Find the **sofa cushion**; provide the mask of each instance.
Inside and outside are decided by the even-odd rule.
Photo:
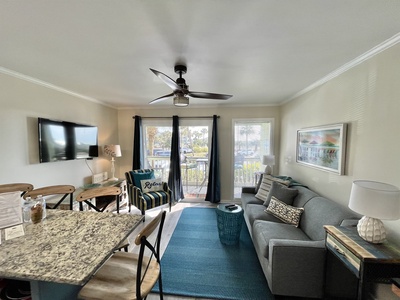
[[[271,188],[266,199],[264,203],[264,206],[268,207],[269,204],[272,197],[274,197],[285,203],[289,205],[292,205],[294,199],[297,195],[298,194],[298,190],[293,188],[293,189],[275,181],[273,181],[272,184]]]
[[[334,225],[339,226],[344,219],[354,218],[355,215],[350,210],[346,208],[341,206],[335,202],[326,198],[322,197],[314,197],[308,201],[304,207],[304,212],[300,222],[300,226],[303,231],[313,240],[321,240],[325,239],[325,231],[323,227],[325,225]]]
[[[274,197],[273,196],[270,202],[270,203],[265,211],[273,215],[287,224],[293,225],[297,227],[298,227],[300,220],[301,215],[305,209],[301,208],[297,208],[289,205],[279,200]]]
[[[253,239],[254,245],[257,249],[257,253],[258,253],[268,259],[269,253],[269,243],[271,239],[299,240],[310,241],[309,237],[300,229],[288,224],[272,222],[260,220],[256,220],[253,225],[252,232]]]
[[[318,194],[311,190],[306,187],[300,186],[295,186],[297,187],[292,187],[298,190],[298,194],[295,198],[292,205],[296,207],[304,207],[307,202],[311,199],[319,196]]]
[[[270,221],[279,223],[283,223],[283,221],[282,221],[273,215],[265,212],[265,206],[258,204],[248,204],[246,207],[245,212],[249,222],[249,223],[251,227],[256,220]]]
[[[243,209],[246,210],[247,205],[250,204],[257,204],[263,206],[264,201],[257,199],[254,194],[250,193],[243,193],[242,191],[241,197],[241,201]]]
[[[290,182],[289,180],[283,180],[267,174],[263,174],[261,183],[259,188],[255,196],[257,198],[261,200],[266,201],[268,194],[271,188],[273,182],[275,181],[287,186],[291,183]]]

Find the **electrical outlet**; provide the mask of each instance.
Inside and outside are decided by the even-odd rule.
[[[98,183],[102,181],[103,181],[103,173],[97,173],[99,174],[94,174],[92,177],[92,182],[93,184]]]

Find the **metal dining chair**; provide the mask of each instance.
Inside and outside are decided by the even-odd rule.
[[[79,202],[81,212],[83,209],[83,203],[85,203],[92,209],[98,212],[105,212],[107,208],[115,199],[116,203],[117,213],[119,213],[119,203],[120,205],[122,191],[120,187],[109,186],[107,187],[101,187],[89,189],[85,190],[78,195],[75,200]],[[96,198],[100,198],[100,197],[104,198],[111,197],[111,199],[105,202],[102,206],[98,206],[94,204],[91,200]]]
[[[143,228],[135,239],[135,244],[140,246],[139,254],[133,253],[118,252],[113,254],[111,258],[105,262],[95,274],[80,291],[78,295],[78,299],[89,300],[95,299],[99,300],[120,299],[118,300],[139,299],[137,300],[145,299],[157,282],[158,280],[160,295],[160,299],[163,299],[162,281],[160,259],[160,243],[166,212],[162,211]],[[149,236],[155,231],[158,226],[157,236],[154,242],[149,241]],[[151,255],[145,256],[145,251]]]
[[[75,191],[75,187],[71,185],[51,185],[53,186],[48,186],[35,189],[32,190],[23,195],[23,198],[26,199],[29,197],[33,199],[35,199],[40,195],[44,197],[47,196],[58,196],[62,198],[58,199],[57,198],[57,203],[53,205],[50,205],[47,200],[46,207],[48,209],[54,209],[58,208],[63,201],[69,196],[70,206],[69,204],[69,209],[73,211],[73,194]]]
[[[31,292],[30,291],[30,286],[29,281],[18,280],[12,279],[6,279],[0,278],[0,285],[2,285],[0,298],[3,299],[3,295],[7,295],[10,294],[16,297],[20,296],[21,298],[24,297],[24,299],[30,296]],[[13,183],[9,184],[4,184],[0,185],[0,194],[4,193],[8,193],[19,192],[21,197],[28,192],[33,190],[33,185],[28,183]]]
[[[91,209],[97,212],[105,212],[107,208],[113,201],[115,198],[117,209],[117,213],[119,213],[119,206],[121,198],[122,191],[120,187],[108,186],[110,187],[103,187],[88,189],[82,192],[76,197],[76,201],[79,202],[79,206],[81,211],[85,210],[84,209],[83,204],[84,203]],[[108,200],[101,206],[97,206],[92,200],[101,197],[105,198],[112,197],[112,199]],[[126,238],[115,250],[119,250],[123,249],[128,253],[129,242]]]
[[[17,192],[21,192],[21,197],[28,192],[33,190],[33,185],[28,183],[13,183],[11,184],[6,184],[0,185],[0,193]]]

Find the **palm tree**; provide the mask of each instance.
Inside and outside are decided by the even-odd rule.
[[[254,130],[253,125],[246,124],[246,125],[240,127],[239,131],[240,135],[246,134],[245,135],[246,141],[245,145],[246,149],[246,152],[248,149],[248,138],[250,134],[254,133]],[[247,152],[245,153],[247,154]]]
[[[153,156],[154,155],[153,150],[154,150],[154,146],[155,138],[158,132],[158,131],[157,127],[147,127],[147,133],[148,145],[149,155]]]

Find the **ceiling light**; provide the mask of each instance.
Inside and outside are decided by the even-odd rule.
[[[173,102],[175,106],[182,107],[188,106],[189,102],[189,98],[182,95],[178,95],[173,98]]]

